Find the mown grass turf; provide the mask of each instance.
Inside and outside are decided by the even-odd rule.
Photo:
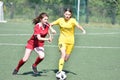
[[[119,80],[120,78],[120,32],[120,28],[118,27],[102,27],[89,26],[85,27],[86,31],[87,31],[87,35],[83,35],[80,33],[82,32],[77,29],[74,31],[76,32],[75,37],[76,40],[74,49],[69,60],[65,65],[64,70],[66,71],[67,75],[67,80]],[[59,51],[57,47],[57,41],[59,32],[54,36],[54,40],[51,44],[46,42],[45,44],[45,48],[46,56],[43,62],[38,65],[38,69],[41,74],[41,76],[33,76],[31,66],[35,60],[35,59],[37,55],[33,50],[33,52],[30,57],[26,64],[22,66],[18,74],[19,75],[12,75],[12,72],[15,67],[20,59],[24,56],[25,45],[27,41],[30,37],[33,32],[33,25],[30,23],[17,23],[9,22],[4,24],[0,23],[0,72],[0,80],[56,80],[55,75],[56,70],[57,72],[58,66],[58,60],[60,56]],[[57,27],[54,28],[58,31],[59,31]]]

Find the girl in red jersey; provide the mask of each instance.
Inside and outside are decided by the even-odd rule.
[[[39,16],[34,19],[33,20],[34,25],[35,24],[34,28],[34,32],[30,39],[28,40],[25,51],[24,57],[20,60],[18,64],[14,70],[12,74],[14,75],[17,74],[22,65],[27,61],[30,55],[33,50],[38,54],[38,57],[37,57],[35,62],[33,63],[32,67],[34,74],[38,74],[37,67],[38,64],[43,60],[45,55],[44,50],[44,46],[43,48],[44,44],[44,41],[48,41],[51,42],[52,41],[52,37],[51,37],[49,29],[50,29],[50,26],[47,21],[48,21],[48,15],[45,13],[41,13]],[[48,35],[50,36],[47,38],[45,38],[47,34]],[[53,30],[52,28],[51,30]]]

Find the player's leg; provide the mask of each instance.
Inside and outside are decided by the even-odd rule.
[[[66,51],[65,60],[66,62],[69,58],[74,46],[73,44],[66,44]]]
[[[38,56],[32,66],[33,72],[36,74],[38,74],[37,67],[38,64],[43,60],[45,55],[44,50],[44,48],[42,47],[37,47],[34,49],[39,56]]]
[[[17,67],[14,69],[13,74],[13,75],[17,74],[19,70],[22,66],[28,59],[30,55],[32,50],[30,49],[28,49],[26,48],[24,56],[18,63]]]
[[[62,71],[64,66],[64,62],[65,54],[65,49],[61,49],[60,52],[61,50],[61,58],[59,60],[59,71]]]
[[[66,52],[66,45],[64,43],[60,43],[59,45],[60,53],[61,51],[61,56],[59,60],[59,66],[58,64],[59,68],[59,71],[62,71],[64,66],[64,60]]]
[[[70,56],[70,54],[66,54],[65,57],[65,62],[68,61],[68,60]]]
[[[68,44],[63,45],[65,44],[61,45],[64,47],[60,48],[61,54],[62,52],[61,57],[59,61],[59,70],[56,74],[57,79],[59,77],[61,77],[59,75],[64,72],[64,79],[67,77],[64,71],[62,71],[64,66],[64,62],[68,60],[70,56],[71,52],[73,48],[73,45],[69,44]]]

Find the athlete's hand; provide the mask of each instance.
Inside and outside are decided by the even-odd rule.
[[[56,34],[56,32],[53,28],[52,30],[52,34]]]
[[[55,28],[54,30],[50,25],[50,29],[52,33],[52,34],[56,34]]]
[[[51,38],[50,36],[48,39],[48,43],[49,41],[51,43],[53,40],[52,36]]]
[[[86,34],[86,31],[84,29],[82,33],[85,34]]]

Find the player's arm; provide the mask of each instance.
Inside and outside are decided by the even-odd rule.
[[[54,34],[56,34],[56,32],[53,28],[53,27],[50,26],[50,31]]]
[[[53,38],[52,34],[51,33],[49,29],[48,33],[48,37],[50,39],[47,41],[52,42]]]
[[[61,22],[61,18],[60,18],[56,20],[49,24],[52,25],[50,26],[56,25],[60,24],[58,23]]]
[[[34,35],[36,36],[38,40],[47,41],[51,40],[50,39],[49,37],[47,38],[42,38],[40,34],[36,34],[38,35]]]
[[[86,31],[81,25],[77,24],[76,25],[81,31],[82,29],[82,33],[85,34],[86,34]]]
[[[50,24],[50,29],[53,34],[56,34],[56,32],[52,27],[52,26],[57,25],[58,25],[61,20],[61,18],[60,18],[56,20],[51,23]]]
[[[47,22],[45,25],[49,26],[50,30],[52,33],[52,34],[56,34],[56,32],[51,26],[53,25]]]

